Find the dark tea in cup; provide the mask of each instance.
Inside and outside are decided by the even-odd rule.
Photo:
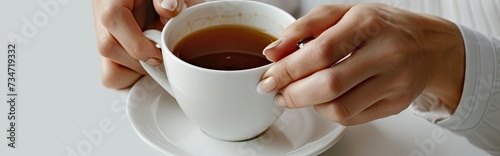
[[[174,47],[173,53],[179,58],[193,65],[204,68],[218,70],[240,70],[249,69],[262,66],[270,63],[262,53],[265,47],[277,39],[277,38],[251,27],[239,25],[219,25],[205,28],[195,31],[180,40]]]

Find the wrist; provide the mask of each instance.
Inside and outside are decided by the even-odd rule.
[[[433,57],[434,69],[431,76],[430,82],[424,91],[433,94],[443,102],[451,114],[454,113],[460,101],[462,95],[463,85],[465,77],[465,48],[461,32],[457,25],[447,20],[435,17],[430,17],[432,22],[428,25],[432,31],[428,34],[430,43],[426,46],[430,46]]]

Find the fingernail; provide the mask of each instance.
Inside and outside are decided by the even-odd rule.
[[[284,97],[280,94],[278,94],[275,98],[275,104],[279,106],[285,107],[286,105],[286,103]]]
[[[174,11],[178,6],[178,4],[179,4],[177,0],[162,0],[161,5],[161,7],[165,9],[170,11]]]
[[[270,92],[276,88],[277,87],[277,83],[275,79],[273,77],[269,77],[265,79],[258,84],[257,88],[257,92],[260,94],[265,94]]]
[[[267,50],[274,48],[280,44],[281,44],[282,40],[280,39],[279,39],[275,41],[270,44],[265,48],[264,47],[263,54],[263,55],[267,55],[265,54]]]
[[[148,65],[156,66],[160,65],[162,62],[162,61],[156,58],[151,58],[146,61],[146,63],[150,64]]]

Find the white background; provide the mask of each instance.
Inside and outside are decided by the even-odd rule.
[[[126,116],[124,107],[127,91],[117,91],[104,88],[100,83],[99,62],[99,55],[97,51],[93,25],[92,9],[90,0],[67,0],[66,4],[57,3],[59,7],[51,17],[42,7],[39,3],[58,2],[55,0],[2,0],[0,4],[2,8],[0,12],[0,48],[0,76],[0,98],[0,144],[0,156],[21,156],[32,155],[63,156],[68,155],[68,149],[76,150],[78,144],[92,141],[85,137],[84,132],[94,132],[98,130],[103,134],[103,139],[93,143],[90,149],[84,149],[91,155],[122,155],[126,156],[143,155],[152,156],[161,154],[141,140],[132,128]],[[416,142],[424,142],[432,140],[431,133],[444,131],[445,140],[441,143],[434,142],[433,146],[428,148],[435,149],[428,155],[473,155],[478,156],[487,154],[469,144],[466,140],[436,126],[418,117],[412,115],[412,111],[405,111],[399,115],[358,126],[348,128],[343,138],[323,155],[338,155],[349,156],[360,155],[387,155],[404,156],[426,153]],[[18,56],[17,69],[17,89],[19,93],[19,100],[17,104],[17,132],[16,149],[7,147],[6,130],[8,125],[7,114],[9,109],[6,99],[7,88],[6,84],[7,52],[8,36],[13,33],[26,38],[28,43],[15,42]],[[27,23],[32,22],[37,30],[29,35],[24,35],[22,31]],[[100,122],[111,122],[112,130],[106,134],[99,129]],[[39,17],[37,26],[34,22],[33,17]]]

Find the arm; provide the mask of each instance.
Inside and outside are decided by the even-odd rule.
[[[493,155],[500,155],[500,40],[483,35],[459,25],[464,40],[466,57],[465,81],[461,99],[457,108],[451,116],[450,110],[445,107],[442,102],[430,94],[423,94],[414,102],[412,106],[416,110],[416,114],[424,117],[428,120],[467,138],[471,143]]]

